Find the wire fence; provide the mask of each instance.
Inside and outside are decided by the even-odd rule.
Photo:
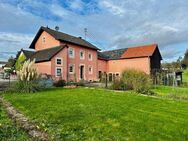
[[[182,75],[183,71],[173,70],[165,70],[157,69],[153,69],[151,72],[151,77],[154,85],[159,85],[174,86],[180,86],[184,85],[183,81],[183,77]]]
[[[158,85],[175,86],[188,86],[188,81],[187,83],[188,77],[187,79],[185,74],[183,77],[182,72],[183,71],[167,70],[153,69],[151,72],[151,79],[154,86]],[[121,75],[118,73],[108,73],[102,72],[98,74],[98,81],[93,82],[91,83],[96,84],[96,86],[106,87],[106,88],[111,86],[111,85],[114,81],[115,80],[120,79]],[[10,87],[11,82],[17,81],[16,80],[16,75],[10,74],[5,74],[2,76],[1,74],[0,79],[0,91],[7,87]],[[49,75],[45,75],[45,78],[44,76],[42,77],[44,82],[47,83],[52,84],[53,80],[54,80],[55,76]],[[185,78],[185,81],[184,78],[183,80],[184,76]],[[89,82],[88,82],[88,83],[92,84]],[[188,72],[187,73],[188,75]]]
[[[183,85],[188,86],[188,83],[184,81],[183,80],[182,71],[169,70],[153,69],[150,76],[151,76],[152,84],[154,85],[158,85],[175,86],[181,86]],[[110,84],[115,80],[120,78],[120,74],[114,73],[101,73],[99,76],[99,82],[104,83],[105,83],[106,88],[109,84]]]

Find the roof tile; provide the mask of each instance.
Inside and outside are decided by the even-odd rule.
[[[33,54],[34,56],[35,51],[23,50],[22,50],[24,54],[27,59],[31,57]]]
[[[45,31],[51,35],[57,40],[63,41],[65,42],[74,44],[83,46],[84,47],[96,50],[101,50],[95,46],[87,41],[79,37],[77,37],[61,32],[51,29],[47,27],[43,27],[43,25],[39,30],[31,44],[29,48],[33,48],[33,49],[35,48],[35,44],[42,32]]]
[[[127,49],[128,48],[122,48],[124,49],[110,50],[111,51],[98,52],[98,58],[101,59],[112,60],[119,59],[122,55]]]
[[[152,56],[158,46],[157,44],[152,44],[150,45],[140,46],[136,47],[126,48],[114,50],[106,51],[102,52],[98,52],[98,58],[100,59],[109,60],[124,59],[129,58],[146,57]]]
[[[50,61],[53,56],[54,56],[66,46],[67,45],[62,45],[60,46],[54,47],[46,49],[40,50],[36,52],[35,53],[30,59],[32,60],[35,59],[36,64],[37,62]]]
[[[128,48],[121,57],[122,59],[124,58],[128,58],[143,57],[147,57],[152,56],[157,47],[157,44],[153,44],[151,45],[140,46],[136,47]]]

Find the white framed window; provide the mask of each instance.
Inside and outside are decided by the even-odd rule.
[[[89,61],[92,61],[93,57],[91,53],[89,53],[88,56]]]
[[[44,35],[42,38],[42,43],[45,43],[46,41],[46,39]]]
[[[75,52],[74,54],[74,49],[73,48],[69,48],[68,50],[69,56],[69,58],[74,58],[75,54],[74,56]]]
[[[61,77],[62,75],[62,68],[60,67],[56,67],[56,77]]]
[[[63,64],[62,59],[63,58],[56,58],[56,65],[62,65]]]
[[[120,75],[120,73],[116,73],[116,77],[119,77]]]
[[[88,69],[89,73],[89,74],[93,74],[93,67],[91,66],[90,65]]]
[[[80,59],[84,59],[85,57],[84,51],[80,51]]]
[[[109,82],[112,82],[113,80],[113,74],[112,73],[108,73],[108,78]]]
[[[69,64],[69,74],[74,74],[75,66],[74,64]]]

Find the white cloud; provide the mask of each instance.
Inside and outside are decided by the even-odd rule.
[[[83,4],[82,0],[72,0],[74,1],[69,1],[69,4],[71,5],[69,5],[71,9],[81,11],[83,8],[84,2]]]
[[[17,51],[21,49],[21,48],[28,49],[29,46],[33,38],[33,35],[24,34],[18,33],[14,33],[0,32],[0,60],[4,60],[10,57],[10,56],[14,56],[17,52]]]
[[[69,16],[69,11],[57,4],[52,4],[49,8],[52,13],[56,15],[61,17],[62,18],[66,17],[64,16]]]
[[[88,37],[89,41],[96,43],[100,48],[105,49],[119,48],[152,43],[158,43],[165,58],[169,58],[168,49],[174,50],[172,54],[174,56],[179,55],[180,52],[183,53],[181,49],[180,43],[188,43],[188,38],[187,34],[188,30],[188,19],[184,17],[188,17],[188,1],[184,0],[176,1],[167,0],[162,3],[160,1],[152,0],[118,0],[120,1],[112,0],[96,0],[99,11],[88,14],[79,14],[86,11],[86,7],[92,7],[92,3],[87,4],[80,0],[73,1],[69,1],[69,9],[60,5],[58,0],[55,0],[52,4],[29,0],[30,5],[35,8],[40,7],[40,5],[46,5],[41,7],[51,15],[55,15],[61,19],[57,21],[53,20],[48,20],[41,16],[37,16],[31,12],[27,11],[27,12],[23,9],[25,0],[18,6],[12,6],[8,4],[0,3],[0,16],[1,20],[0,25],[0,32],[11,34],[18,33],[30,36],[30,34],[34,35],[41,25],[52,27],[59,26],[61,31],[69,33],[78,36],[84,36],[84,27],[88,27]],[[0,48],[11,43],[16,47],[14,48],[10,48],[10,52],[21,46],[24,47],[26,44],[17,39],[11,39],[5,45],[6,39],[4,36],[0,36],[0,38],[4,44],[0,44]]]
[[[116,5],[112,2],[107,0],[102,0],[102,2],[101,0],[99,4],[101,5],[102,9],[103,7],[109,11],[113,14],[122,16],[123,15],[125,14],[125,9],[120,6]]]
[[[0,42],[6,42],[19,43],[23,43],[30,44],[33,38],[33,35],[24,34],[18,33],[14,33],[0,32]]]

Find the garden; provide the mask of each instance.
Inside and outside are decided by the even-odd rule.
[[[93,140],[97,141],[106,140],[138,140],[140,141],[163,140],[175,141],[180,140],[184,141],[188,140],[188,125],[188,112],[188,104],[187,100],[188,92],[188,88],[184,87],[158,86],[160,85],[152,86],[149,76],[145,75],[144,73],[133,70],[126,71],[123,73],[121,78],[117,78],[112,85],[108,89],[91,87],[87,87],[80,84],[78,87],[59,87],[67,84],[63,81],[60,81],[54,85],[58,87],[46,88],[40,83],[39,79],[40,77],[32,67],[32,62],[26,62],[23,68],[19,73],[19,80],[12,88],[1,94],[5,101],[11,103],[17,110],[28,118],[39,130],[43,131],[49,135],[50,140],[70,140],[74,141],[81,140]],[[32,139],[23,128],[12,122],[11,118],[9,118],[3,107],[0,107],[0,112],[1,116],[0,121],[0,140],[32,140]]]
[[[127,92],[123,93],[110,91],[102,89],[81,88],[73,89],[53,88],[55,89],[49,89],[45,91],[34,94],[14,94],[4,95],[5,99],[13,104],[18,110],[22,112],[33,121],[41,128],[49,133],[50,137],[55,140],[149,140],[188,140],[188,126],[184,126],[188,124],[188,103],[180,101],[167,100],[156,98],[141,96],[138,95],[133,92]]]

